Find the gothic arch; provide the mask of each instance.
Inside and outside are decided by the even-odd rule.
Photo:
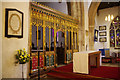
[[[95,20],[95,16],[97,12],[98,6],[99,8],[100,2],[101,0],[98,2],[93,2],[93,0],[92,1],[90,5],[88,13],[89,22],[88,26],[89,24],[89,50],[94,50],[94,34]]]

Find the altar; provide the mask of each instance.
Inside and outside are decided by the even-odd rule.
[[[73,71],[74,73],[78,73],[89,74],[90,73],[90,69],[89,71],[90,67],[91,64],[94,60],[96,68],[100,66],[101,61],[100,60],[100,55],[101,51],[84,51],[80,52],[77,52],[73,53]]]

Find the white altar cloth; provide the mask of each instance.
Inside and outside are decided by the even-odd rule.
[[[78,73],[89,74],[89,54],[97,52],[98,51],[84,51],[80,52],[77,52],[73,53],[73,71],[74,73]]]

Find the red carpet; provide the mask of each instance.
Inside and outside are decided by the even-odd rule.
[[[90,75],[95,76],[101,77],[114,79],[119,80],[120,80],[120,67],[109,67],[105,66],[101,66],[98,68],[91,68],[91,70]]]
[[[120,68],[118,67],[111,67],[101,66],[98,68],[91,68],[90,73],[90,74],[86,76],[84,73],[82,77],[80,76],[82,74],[77,74],[73,73],[73,64],[71,63],[65,66],[59,67],[52,70],[52,72],[49,72],[48,75],[53,75],[60,78],[60,77],[63,78],[74,78],[76,80],[80,80],[82,78],[82,80],[86,78],[88,79],[92,79],[93,77],[91,76],[99,77],[97,78],[101,77],[104,78],[108,78],[116,80],[120,80]]]

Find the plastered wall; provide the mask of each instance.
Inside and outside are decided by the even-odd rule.
[[[2,79],[2,14],[0,14],[0,80]],[[2,2],[0,0],[0,12],[2,12]]]
[[[101,10],[99,10],[98,14],[97,13],[95,18],[95,29],[99,30],[99,26],[103,26],[103,25],[106,25],[106,32],[107,32],[107,42],[105,42],[103,43],[103,42],[99,42],[99,38],[100,38],[100,36],[98,36],[98,42],[95,42],[94,46],[95,50],[99,50],[100,48],[110,48],[111,51],[113,51],[114,49],[110,48],[110,39],[109,39],[110,37],[109,36],[111,36],[109,35],[109,28],[110,28],[110,24],[111,24],[112,20],[111,21],[105,21],[105,16],[107,16],[109,13],[110,15],[113,14],[114,17],[116,17],[118,15],[118,7],[112,7],[112,8],[101,9]],[[98,35],[99,35],[99,34]]]
[[[2,28],[3,33],[2,40],[3,45],[2,48],[2,77],[5,78],[21,78],[22,76],[22,66],[23,65],[19,64],[15,66],[15,57],[16,51],[17,49],[21,49],[26,48],[24,49],[28,50],[28,39],[29,23],[29,3],[27,2],[3,2],[2,5],[2,22],[3,20],[2,25],[3,30]],[[17,39],[19,38],[9,38],[5,37],[5,8],[12,8],[17,9],[23,12],[24,13],[23,24],[23,38]],[[27,75],[27,73],[28,67],[27,69],[27,64],[25,64],[24,67],[24,76],[26,79]]]
[[[65,2],[60,3],[56,1],[57,2],[47,2],[41,3],[52,8],[63,13],[68,14],[67,3]]]

